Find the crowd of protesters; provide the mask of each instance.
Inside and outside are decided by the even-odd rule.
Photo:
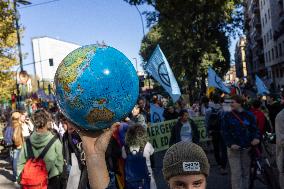
[[[48,176],[48,188],[56,189],[66,188],[71,189],[102,188],[132,189],[137,188],[156,189],[157,187],[152,169],[155,165],[153,156],[155,149],[149,141],[147,133],[147,127],[151,127],[151,105],[163,108],[163,120],[172,120],[177,119],[177,123],[171,128],[170,146],[164,158],[163,169],[164,178],[169,184],[170,188],[185,188],[190,185],[196,188],[205,188],[210,166],[205,153],[200,146],[200,135],[196,124],[192,118],[200,115],[205,116],[205,123],[207,134],[211,141],[216,162],[220,168],[220,174],[224,175],[228,174],[228,165],[230,169],[232,189],[248,189],[250,184],[251,150],[256,148],[262,151],[261,144],[264,136],[268,133],[276,133],[276,160],[279,172],[280,187],[284,189],[284,109],[284,92],[282,91],[280,102],[275,96],[271,95],[265,99],[261,98],[250,99],[247,95],[224,96],[217,93],[212,94],[189,106],[184,100],[180,100],[175,104],[171,104],[155,94],[151,99],[140,98],[130,115],[119,123],[115,123],[106,133],[88,133],[81,130],[56,109],[39,108],[28,115],[27,111],[12,111],[5,114],[6,125],[3,131],[5,147],[10,151],[14,180],[15,184],[25,184],[22,177],[28,174],[25,170],[31,156],[36,157],[40,156],[44,160]],[[197,164],[190,164],[190,162],[197,162]],[[189,177],[194,174],[197,177]]]

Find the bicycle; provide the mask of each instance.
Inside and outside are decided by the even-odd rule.
[[[262,183],[267,186],[268,189],[280,189],[279,182],[278,184],[277,174],[274,167],[272,166],[270,161],[269,161],[268,157],[264,156],[261,150],[262,148],[267,153],[269,157],[272,157],[273,153],[269,150],[269,146],[270,142],[274,140],[275,135],[274,137],[272,133],[266,133],[266,135],[264,135],[263,139],[260,145],[256,147],[252,147],[251,152],[251,161],[250,180],[250,184],[249,188],[252,189],[254,188],[254,180],[258,180]]]

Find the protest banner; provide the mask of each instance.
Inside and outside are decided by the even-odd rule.
[[[169,148],[169,143],[171,135],[171,129],[177,122],[176,118],[175,120],[171,120],[158,123],[154,123],[150,124],[148,128],[147,127],[147,132],[151,143],[155,149],[155,152],[166,150]],[[207,137],[206,132],[205,121],[205,117],[201,116],[192,118],[193,120],[196,124],[198,128],[200,136],[200,142],[204,142],[209,140]]]
[[[151,124],[147,129],[148,135],[150,139],[150,142],[153,146],[156,152],[165,150],[169,148],[169,144],[171,133],[171,128],[176,124],[177,120],[175,119],[176,120],[172,120],[156,123]]]

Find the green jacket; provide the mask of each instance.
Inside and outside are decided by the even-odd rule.
[[[60,175],[63,171],[63,162],[64,164],[62,145],[59,139],[57,139],[50,148],[44,157],[44,162],[45,160],[47,170],[49,174],[49,178]],[[50,132],[45,133],[41,133],[33,132],[30,138],[32,145],[33,152],[35,157],[38,157],[41,152],[48,143],[53,137],[54,135]],[[21,150],[19,159],[17,163],[17,173],[20,175],[26,163],[28,158],[27,155],[26,143],[24,143],[24,145],[22,149]]]

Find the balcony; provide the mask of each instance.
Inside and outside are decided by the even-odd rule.
[[[254,25],[255,27],[260,29],[261,28],[261,24],[260,20],[258,16],[254,16],[252,20],[253,27]]]

